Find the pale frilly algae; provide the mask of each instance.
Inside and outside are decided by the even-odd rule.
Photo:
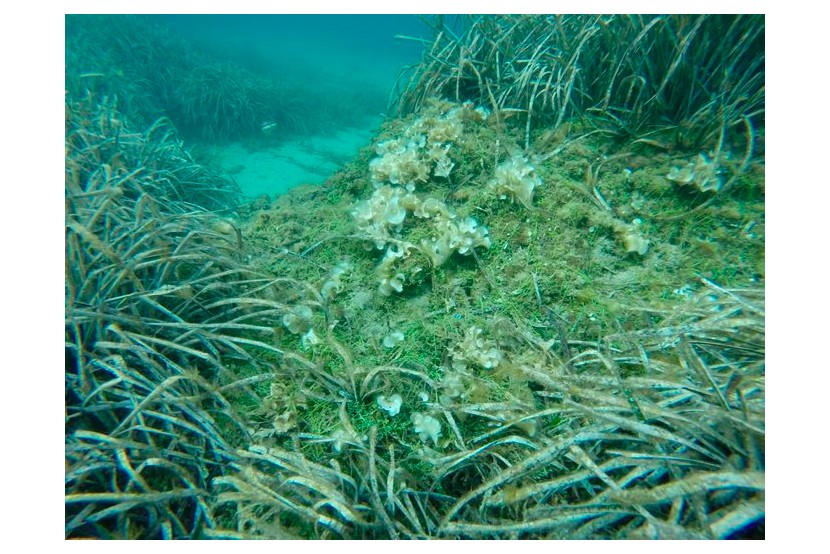
[[[532,204],[534,189],[541,184],[541,180],[536,173],[535,168],[527,158],[517,153],[513,153],[510,158],[497,166],[494,177],[490,182],[489,186],[494,192],[504,198],[510,197],[518,201],[528,209],[532,209]]]
[[[413,189],[416,183],[429,181],[430,168],[426,159],[421,156],[421,150],[425,145],[425,137],[421,136],[416,140],[394,139],[382,142],[377,147],[376,151],[380,156],[370,161],[370,171],[373,181],[380,183],[387,182],[397,185],[408,186]]]
[[[352,212],[352,216],[355,218],[358,229],[374,241],[376,248],[381,249],[385,247],[387,243],[393,240],[395,232],[403,223],[408,212],[417,208],[420,204],[417,197],[403,189],[382,185],[376,188],[369,199],[358,204]]]
[[[460,222],[457,222],[447,218],[443,218],[436,221],[435,228],[439,234],[430,241],[423,241],[422,245],[430,257],[434,267],[440,266],[455,252],[464,255],[469,255],[475,247],[488,248],[491,244],[488,229],[480,224],[473,218],[468,218]]]
[[[431,175],[447,178],[455,164],[448,155],[452,146],[462,135],[464,122],[471,120],[483,120],[487,113],[472,108],[472,104],[465,104],[449,110],[441,116],[426,116],[417,119],[402,131],[401,136],[381,142],[376,147],[377,156],[369,164],[370,174],[374,183],[388,183],[404,187],[411,191],[419,184],[428,182]]]
[[[482,121],[488,116],[486,110],[474,109],[470,103],[445,109],[442,115],[429,115],[418,118],[404,129],[399,136],[379,143],[376,148],[377,157],[370,162],[369,171],[374,188],[372,196],[357,205],[351,213],[361,234],[379,250],[386,250],[377,268],[380,293],[386,296],[402,292],[407,282],[416,282],[416,276],[429,268],[419,265],[418,258],[410,258],[413,253],[425,254],[433,268],[441,266],[455,253],[470,256],[475,248],[487,248],[491,245],[488,229],[473,218],[456,219],[456,215],[441,199],[414,193],[416,189],[429,182],[431,178],[449,179],[456,164],[452,157],[454,144],[463,136],[465,122]],[[413,231],[419,236],[419,240],[406,240]],[[518,192],[520,198],[529,201],[528,192]],[[415,222],[411,222],[410,216],[414,216]]]
[[[379,290],[384,295],[401,292],[408,276],[399,269],[401,262],[409,257],[414,249],[420,250],[428,256],[434,268],[444,264],[454,252],[469,256],[476,247],[487,248],[491,245],[488,229],[472,217],[456,221],[456,216],[443,201],[429,197],[421,200],[415,194],[401,189],[383,185],[375,189],[371,198],[359,204],[352,212],[359,230],[379,249],[385,249],[385,253],[377,269],[380,283]],[[421,240],[420,245],[407,241],[402,231],[403,224],[410,212],[420,222],[421,228],[426,227],[427,238]]]
[[[415,432],[419,435],[420,441],[425,442],[432,439],[433,445],[437,447],[439,438],[440,438],[442,432],[440,422],[432,416],[426,415],[416,412],[411,417]]]
[[[385,296],[388,296],[395,292],[399,293],[403,291],[404,284],[407,278],[406,275],[398,270],[399,261],[409,257],[409,252],[411,245],[398,242],[389,245],[381,262],[378,266],[377,271],[379,278],[379,292]]]
[[[399,414],[402,404],[402,397],[398,394],[394,394],[393,396],[387,397],[383,395],[378,396],[376,400],[379,407],[386,412],[391,418]]]
[[[689,162],[683,167],[674,167],[666,176],[666,178],[676,183],[687,186],[694,186],[703,192],[710,191],[716,192],[720,190],[723,184],[722,179],[722,173],[718,164],[705,154],[701,152],[694,160]]]
[[[470,364],[476,365],[485,369],[491,369],[497,367],[501,361],[502,357],[502,353],[498,350],[493,342],[482,337],[483,330],[474,326],[467,330],[462,341],[452,347],[450,351],[453,361],[453,368],[459,370],[464,369]]]

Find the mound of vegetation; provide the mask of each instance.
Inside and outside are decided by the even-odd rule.
[[[324,372],[309,375],[304,368],[287,368],[260,408],[259,445],[269,453],[300,452],[312,468],[302,475],[305,486],[315,485],[311,503],[336,502],[337,509],[321,536],[425,538],[728,537],[763,520],[764,341],[763,336],[763,172],[759,163],[734,161],[720,168],[719,177],[735,184],[718,193],[671,181],[667,176],[697,159],[692,152],[663,153],[641,143],[620,148],[617,142],[573,127],[539,131],[520,175],[538,177],[528,206],[498,179],[519,155],[523,129],[506,127],[493,116],[465,121],[458,135],[438,148],[452,167],[446,176],[436,176],[442,163],[430,160],[430,138],[408,147],[397,142],[418,130],[428,137],[466,107],[437,101],[415,117],[391,123],[371,150],[323,189],[296,190],[256,214],[242,230],[254,265],[317,286],[322,298],[304,297],[285,322],[281,348],[305,349]],[[447,257],[436,257],[437,232],[473,217],[488,238],[464,253],[459,246]],[[252,458],[255,479],[291,480],[291,473],[279,473],[264,451]],[[255,502],[238,504],[241,513],[285,514],[280,497],[261,497]],[[391,174],[416,176],[399,184],[376,181]],[[383,172],[391,152],[401,171]],[[252,484],[235,480],[225,483],[238,493]],[[418,160],[428,165],[426,172],[405,171]],[[452,213],[452,225],[442,228],[440,211]],[[339,468],[323,480],[317,466]],[[366,210],[381,214],[367,226]]]
[[[162,122],[136,134],[110,104],[67,103],[66,535],[72,537],[339,538],[722,538],[763,536],[765,511],[764,240],[763,96],[718,96],[718,107],[705,118],[691,98],[728,87],[690,78],[684,60],[720,28],[723,50],[695,59],[739,59],[745,82],[763,82],[763,70],[741,53],[763,35],[763,18],[556,18],[522,16],[474,19],[460,38],[440,27],[400,105],[407,114],[387,122],[377,140],[322,187],[297,188],[268,204],[235,205],[231,188],[192,161]],[[684,113],[664,98],[685,80],[704,91],[690,92],[684,126],[663,118]],[[597,84],[579,62],[589,52],[615,77]],[[618,86],[635,87],[633,72],[644,69],[640,100],[628,104]],[[674,50],[657,48],[668,36],[662,29],[679,29]],[[198,186],[181,187],[183,174],[197,175]],[[536,60],[523,74],[519,60]]]

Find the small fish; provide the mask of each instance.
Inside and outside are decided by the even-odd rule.
[[[276,122],[267,121],[262,123],[261,127],[261,131],[264,133],[271,133],[276,130],[277,126]]]

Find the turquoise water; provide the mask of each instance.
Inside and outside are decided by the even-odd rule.
[[[393,84],[396,73],[404,65],[419,62],[423,44],[417,41],[396,39],[396,34],[431,40],[431,32],[419,17],[411,15],[164,15],[153,18],[169,26],[198,47],[214,51],[217,57],[226,57],[264,66],[271,64],[293,74],[304,75],[327,82],[337,80],[346,83],[377,86],[385,94]]]
[[[431,39],[431,30],[420,17],[409,15],[158,15],[150,16],[67,16],[66,69],[67,91],[81,98],[88,90],[118,100],[118,107],[137,128],[149,126],[157,117],[168,117],[200,159],[236,181],[245,197],[274,196],[302,184],[321,184],[368,144],[387,115],[388,98],[393,95],[400,70],[419,61],[424,41]]]
[[[245,196],[277,195],[301,184],[320,184],[357,154],[360,148],[369,142],[383,120],[386,109],[385,99],[393,88],[400,68],[419,61],[422,44],[413,40],[396,39],[395,34],[429,38],[428,28],[416,16],[302,15],[169,15],[156,17],[161,23],[166,24],[197,47],[202,48],[219,59],[230,59],[267,74],[276,69],[284,78],[301,80],[315,93],[330,88],[334,94],[346,87],[367,91],[366,98],[354,105],[353,111],[366,114],[365,118],[348,125],[333,125],[321,132],[290,137],[280,144],[265,149],[250,149],[238,143],[216,150],[223,168],[237,170],[234,175]]]

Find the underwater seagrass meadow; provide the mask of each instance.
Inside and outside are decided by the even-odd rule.
[[[765,537],[765,17],[761,15],[563,15],[415,16],[422,35],[390,27],[383,31],[416,53],[387,83],[339,60],[340,73],[262,56],[245,42],[217,47],[184,31],[180,21],[155,16],[67,15],[65,21],[65,537],[109,539],[749,539]]]

